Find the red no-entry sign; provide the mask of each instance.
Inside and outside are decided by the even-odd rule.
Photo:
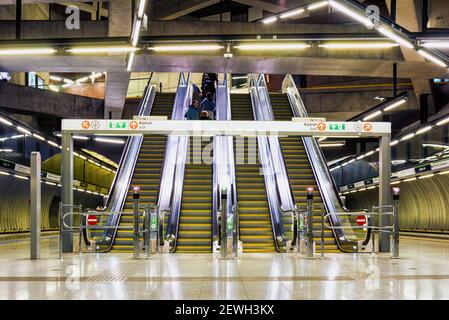
[[[87,219],[87,223],[90,225],[95,225],[98,223],[98,219],[97,216],[93,215],[88,215]]]
[[[361,226],[365,224],[366,224],[366,216],[362,215],[358,216],[357,215],[356,222],[357,224]]]

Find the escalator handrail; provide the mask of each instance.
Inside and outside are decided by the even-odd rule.
[[[327,213],[336,212],[347,212],[348,210],[343,204],[338,194],[338,190],[326,164],[324,155],[316,140],[312,137],[301,137],[314,174],[318,187],[323,199]],[[282,87],[282,91],[287,94],[292,110],[294,117],[308,117],[308,114],[295,83],[291,75],[287,75],[284,80]],[[346,248],[348,247],[352,248],[358,243],[348,239],[344,229],[332,228],[338,247],[343,251],[353,251]],[[342,222],[339,216],[333,215],[329,220],[332,226],[341,226]],[[370,234],[368,231],[363,244],[367,244],[369,240]],[[323,187],[323,180],[327,180],[327,187]],[[315,160],[312,156],[315,155]]]
[[[159,214],[163,211],[170,210],[169,216],[167,220],[166,239],[172,242],[170,248],[170,252],[174,252],[176,248],[179,227],[181,203],[182,199],[182,191],[184,180],[184,175],[189,136],[169,136],[166,145],[163,164],[160,188],[158,199]],[[184,115],[189,105],[192,98],[193,91],[190,82],[190,72],[187,77],[182,72],[180,75],[177,93],[171,120],[184,120]],[[170,174],[172,179],[165,181],[165,177]],[[174,158],[169,155],[171,152],[175,152]],[[168,198],[163,198],[168,194]],[[169,163],[175,161],[175,164]]]
[[[226,182],[226,186],[228,189],[227,212],[232,212],[233,208],[238,208],[238,201],[236,188],[235,163],[233,145],[233,137],[229,136],[217,136],[214,138],[213,185],[212,231],[212,240],[220,240],[219,233],[220,231],[218,219],[218,212],[223,205],[221,202],[221,188]],[[225,102],[216,100],[216,120],[231,120],[231,116],[230,93],[227,80],[227,76],[226,74],[224,80],[218,84],[216,98],[217,99],[224,97]],[[217,164],[222,163],[225,161],[226,167],[226,178],[222,181],[221,171],[223,168]]]
[[[143,139],[142,135],[128,137],[116,174],[114,178],[106,204],[102,211],[108,211],[116,213],[120,213],[122,211],[128,192],[140,149]],[[152,109],[156,93],[156,86],[149,84],[151,83],[152,73],[151,75],[144,92],[144,98],[141,100],[139,110],[139,116],[146,116],[151,114]],[[104,251],[109,251],[112,247],[117,233],[117,229],[109,229],[104,232],[102,243],[104,241],[108,241],[108,248]],[[107,218],[106,225],[110,226],[119,224],[121,214],[112,214]],[[118,181],[125,182],[118,184]],[[106,238],[110,236],[110,241]],[[120,187],[119,191],[116,190]]]
[[[282,211],[284,207],[293,210],[295,206],[290,187],[289,181],[284,181],[287,176],[285,164],[280,147],[279,142],[276,138],[258,137],[260,159],[263,164],[265,184],[270,210],[270,214],[272,221],[272,226],[275,239],[275,243],[277,251],[281,252],[285,250],[280,248],[281,243],[285,247],[286,242],[284,229],[284,223]],[[256,75],[250,75],[250,92],[253,105],[253,110],[255,121],[273,120],[274,116],[269,100],[268,91],[266,87],[264,75],[260,75],[256,80]],[[273,152],[278,156],[280,175],[275,170],[276,168],[273,162]],[[262,106],[260,95],[261,91],[264,95],[265,106]],[[290,189],[286,194],[281,193],[281,187]],[[261,108],[265,107],[268,115],[264,116]],[[285,207],[283,201],[287,202]]]

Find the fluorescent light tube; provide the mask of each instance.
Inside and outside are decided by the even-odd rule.
[[[139,3],[139,5],[137,15],[138,18],[141,19],[143,18],[145,8],[146,4],[146,0],[140,0]]]
[[[27,129],[20,126],[15,127],[17,128],[17,130],[28,135],[31,135],[31,131],[30,131]]]
[[[132,34],[132,45],[134,48],[137,44],[139,39],[141,26],[142,24],[142,19],[138,19],[137,21],[136,19],[134,26]]]
[[[316,3],[310,4],[307,8],[307,10],[311,11],[314,10],[321,8],[328,5],[329,2],[327,0],[325,1],[321,1]]]
[[[133,64],[135,56],[135,53],[133,52],[131,52],[128,58],[127,69],[127,71],[131,71]]]
[[[12,126],[14,124],[8,120],[1,117],[0,118],[0,122],[8,126]]]
[[[89,140],[89,137],[83,136],[78,136],[74,135],[73,138],[73,139],[80,140]]]
[[[234,47],[241,50],[289,50],[304,49],[310,47],[310,45],[302,43],[277,43],[279,44],[273,43],[269,44],[265,43],[266,44],[240,44]]]
[[[419,135],[429,131],[432,129],[432,126],[427,126],[423,128],[418,130],[416,133],[416,135]]]
[[[21,55],[34,55],[53,54],[57,52],[57,50],[56,49],[46,48],[36,48],[34,49],[0,49],[0,56],[7,56],[12,55],[10,56]]]
[[[363,118],[363,121],[365,121],[375,118],[383,113],[381,112],[383,111],[379,110]]]
[[[271,17],[270,17],[262,20],[262,23],[267,24],[273,23],[277,21],[278,18],[275,16]]]
[[[449,48],[449,42],[427,42],[422,44],[423,47],[428,48],[444,49]]]
[[[38,140],[45,141],[45,138],[37,134],[34,134],[33,132],[33,137],[37,138]]]
[[[366,17],[335,1],[331,0],[329,3],[332,7],[337,9],[339,11],[362,23],[366,26],[368,27],[372,27],[374,26],[372,22]]]
[[[449,117],[446,118],[442,120],[437,123],[437,126],[439,126],[449,123]]]
[[[77,53],[81,54],[86,53],[86,54],[93,53],[125,53],[134,52],[138,50],[139,49],[135,47],[125,46],[119,46],[117,47],[86,47],[72,48],[67,50],[67,52],[72,53]]]
[[[48,140],[47,142],[49,142],[47,143],[55,147],[59,147],[60,146],[56,143],[52,141]]]
[[[147,49],[150,50],[158,52],[170,52],[191,51],[212,51],[219,50],[224,48],[223,46],[214,44],[215,45],[181,45],[157,46],[151,47]]]
[[[404,98],[400,100],[395,102],[390,105],[386,106],[384,110],[385,112],[390,111],[398,107],[408,101]]]
[[[410,49],[414,49],[414,45],[409,41],[396,34],[388,29],[384,27],[380,27],[378,30],[380,33],[395,41],[404,46]]]
[[[415,135],[415,133],[411,133],[409,134],[408,134],[401,138],[400,141],[405,141],[410,139],[414,137]]]
[[[390,144],[390,146],[394,146],[398,144],[399,142],[399,140],[393,140]]]
[[[123,140],[112,139],[96,137],[94,140],[100,142],[110,143],[117,144],[123,144],[126,142]]]
[[[293,10],[280,15],[280,18],[283,19],[284,19],[299,15],[300,14],[305,12],[305,10],[304,8],[300,8],[300,9]]]
[[[49,78],[54,81],[58,81],[59,82],[63,80],[61,77],[53,75],[50,75]]]
[[[323,48],[332,49],[380,49],[397,47],[399,45],[396,43],[346,43],[342,42],[344,43],[331,43],[319,44],[319,47]]]
[[[417,52],[428,60],[435,63],[436,64],[442,67],[447,67],[447,65],[445,62],[431,54],[421,49],[420,48]]]

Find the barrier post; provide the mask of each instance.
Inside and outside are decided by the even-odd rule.
[[[324,209],[322,206],[321,211],[321,258],[324,258],[324,221],[325,217],[324,213]]]
[[[133,190],[134,190],[133,197],[133,220],[134,246],[134,250],[133,255],[134,259],[138,259],[140,254],[140,246],[139,225],[139,207],[140,191],[140,187],[134,187]]]
[[[39,152],[32,152],[31,155],[30,195],[30,259],[34,260],[40,258],[40,247],[41,225],[41,156]]]
[[[221,204],[222,209],[221,216],[221,241],[220,250],[222,260],[227,258],[227,215],[227,189],[222,187],[221,192]]]
[[[394,259],[398,259],[399,257],[399,219],[398,212],[399,204],[400,192],[400,188],[398,187],[394,187],[393,190],[393,253],[392,258]]]
[[[238,244],[239,239],[238,232],[239,221],[238,212],[238,205],[234,205],[233,208],[233,232],[233,249],[235,256],[235,258],[238,258]]]
[[[313,233],[313,188],[308,186],[307,191],[307,213],[308,217],[307,226],[307,258],[312,259],[313,257],[313,240],[314,242]]]

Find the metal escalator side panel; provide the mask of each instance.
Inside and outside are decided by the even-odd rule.
[[[189,136],[168,136],[164,157],[161,181],[158,199],[159,214],[163,214],[167,210],[171,211],[167,224],[167,238],[173,242],[173,250],[176,250],[176,241],[178,233],[182,193],[184,180],[184,175],[188,143]],[[181,72],[179,81],[172,114],[172,120],[183,120],[193,94],[191,86],[189,84],[190,74],[186,77]]]
[[[107,211],[113,213],[117,213],[122,211],[128,192],[129,187],[143,140],[143,136],[132,136],[127,139],[124,151],[121,158],[117,172],[112,184],[106,205]],[[156,88],[154,85],[150,85],[146,88],[139,112],[139,116],[146,116],[151,114],[156,93]],[[108,247],[106,251],[110,250],[114,242],[114,239],[117,233],[117,229],[109,229],[104,232],[103,241],[108,242]],[[120,214],[113,214],[108,217],[105,225],[112,226],[117,226],[120,220]]]
[[[329,171],[322,151],[314,137],[301,137],[310,164],[326,209],[327,213],[334,213],[348,211],[343,205],[340,198],[334,181]],[[347,217],[342,217],[334,215],[330,215],[329,221],[334,228],[332,230],[338,246],[343,251],[353,252],[353,246],[357,244],[356,237],[351,229],[341,229],[338,227],[351,225]],[[292,77],[288,74],[283,85],[283,92],[286,93],[294,116],[297,117],[309,117]],[[286,84],[288,81],[290,85]]]
[[[212,241],[218,240],[219,229],[217,213],[221,205],[222,206],[220,194],[222,188],[226,188],[228,196],[226,205],[228,212],[232,212],[233,205],[237,204],[237,196],[236,187],[235,168],[233,144],[233,137],[221,136],[215,136],[214,141],[213,168],[213,207],[212,212],[213,218]],[[231,120],[230,94],[226,79],[218,85],[216,95],[216,120]]]

